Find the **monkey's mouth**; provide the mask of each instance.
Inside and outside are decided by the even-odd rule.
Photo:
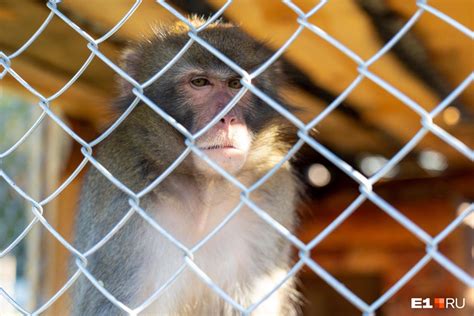
[[[244,147],[240,144],[238,142],[234,143],[230,141],[225,141],[220,143],[209,142],[209,143],[198,144],[199,148],[206,157],[216,163],[222,168],[227,171],[232,173],[238,171],[242,167],[246,160],[247,152]],[[195,156],[194,158],[197,159],[197,166],[199,166],[203,163],[200,158]]]
[[[244,153],[241,148],[239,148],[233,145],[228,144],[225,144],[221,145],[214,145],[204,146],[200,147],[200,149],[207,153],[210,158],[213,159],[218,159],[223,158],[228,159],[232,158],[232,159],[236,158],[241,157]]]
[[[238,149],[234,146],[232,145],[211,145],[213,146],[202,147],[199,149],[206,150],[211,150],[228,149]]]

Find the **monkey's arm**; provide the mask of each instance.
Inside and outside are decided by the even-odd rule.
[[[99,249],[88,257],[87,270],[114,296],[120,301],[127,305],[132,301],[134,292],[138,285],[134,276],[143,254],[140,241],[141,225],[139,216],[135,214],[118,230],[116,234]],[[85,176],[81,196],[81,201],[77,218],[75,237],[75,247],[84,253],[92,248],[114,228],[130,210],[129,197],[114,185],[92,165]],[[111,135],[98,151],[96,158],[102,164],[116,177],[132,190],[137,190],[143,180],[141,176],[143,170],[135,168],[139,160],[145,159],[131,148],[124,141],[125,134],[119,129],[116,133]],[[101,293],[94,286],[85,276],[81,276],[75,286],[73,293],[73,306],[72,311],[74,315],[120,315],[120,310],[116,307]],[[75,262],[72,262],[72,271],[76,270]]]

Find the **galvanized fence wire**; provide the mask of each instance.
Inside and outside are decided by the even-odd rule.
[[[288,39],[271,57],[252,73],[247,72],[200,37],[200,32],[221,16],[232,1],[227,1],[209,20],[205,25],[195,27],[180,13],[164,0],[155,1],[190,27],[189,40],[174,58],[160,71],[144,82],[139,83],[107,57],[100,49],[100,45],[120,29],[140,5],[141,1],[137,1],[113,28],[96,40],[61,12],[60,0],[49,0],[46,5],[50,13],[35,33],[17,50],[8,55],[0,50],[1,80],[7,73],[39,100],[37,105],[42,111],[36,122],[16,143],[0,154],[0,161],[11,154],[33,133],[46,117],[50,118],[75,141],[81,145],[84,158],[75,170],[53,193],[38,202],[30,196],[0,167],[0,177],[21,197],[30,204],[34,218],[9,246],[0,251],[0,258],[6,255],[21,242],[35,225],[41,225],[74,256],[77,269],[62,287],[42,305],[30,312],[21,306],[0,286],[0,294],[19,312],[26,315],[36,315],[45,311],[74,284],[81,273],[105,296],[115,305],[127,313],[135,315],[143,311],[152,303],[187,269],[191,270],[218,295],[243,315],[248,315],[304,266],[308,267],[356,307],[365,315],[371,315],[409,281],[430,261],[436,261],[466,286],[474,287],[473,278],[438,250],[438,245],[474,211],[472,203],[435,237],[430,235],[375,192],[372,187],[404,158],[422,139],[427,133],[432,133],[473,162],[474,158],[473,150],[435,123],[433,119],[470,85],[474,78],[472,71],[442,102],[429,112],[405,94],[371,71],[370,66],[390,50],[412,27],[424,15],[433,15],[443,22],[447,23],[472,40],[474,32],[454,19],[430,5],[427,1],[416,0],[417,10],[400,30],[371,58],[365,60],[315,24],[309,22],[309,18],[330,2],[323,0],[306,13],[290,0],[282,1],[286,6],[297,14],[298,27]],[[426,254],[402,277],[374,302],[366,302],[359,297],[311,258],[311,251],[355,212],[366,199],[371,201],[426,245]],[[236,215],[243,206],[249,208],[290,242],[299,250],[297,261],[271,292],[249,306],[242,306],[217,285],[193,260],[193,254],[199,249]],[[310,131],[335,110],[364,79],[372,81],[419,115],[421,127],[417,132],[386,164],[370,177],[365,176],[309,135]],[[306,244],[252,201],[248,195],[262,184],[286,161],[305,144],[310,146],[359,184],[360,195],[332,222],[310,242]],[[282,160],[264,176],[248,188],[206,156],[195,144],[196,139],[207,131],[229,111],[247,91],[259,98],[297,127],[299,139]],[[251,83],[258,76],[280,57],[305,28],[322,38],[355,62],[359,75],[343,92],[307,125]],[[192,151],[241,191],[240,203],[228,213],[225,219],[204,238],[190,249],[183,245],[140,207],[140,199],[161,183]],[[137,308],[132,309],[114,297],[87,269],[87,258],[107,243],[110,238],[125,225],[130,217],[136,213],[183,252],[183,262],[170,279]],[[241,82],[243,86],[226,107],[203,129],[193,134],[166,113],[143,93],[145,88],[161,77],[192,45],[200,45],[227,65],[242,77]],[[186,149],[166,171],[140,192],[134,192],[121,182],[93,157],[94,147],[108,137],[141,101],[146,104],[185,137]],[[84,253],[79,251],[50,225],[43,215],[43,207],[56,198],[76,177],[87,163],[91,164],[119,189],[129,196],[130,208],[126,214],[105,237]],[[77,81],[95,58],[99,58],[121,77],[132,85],[135,98],[128,108],[109,128],[93,141],[87,142],[80,137],[50,109],[50,105]],[[32,43],[39,38],[52,19],[59,19],[84,38],[91,53],[75,75],[60,89],[52,95],[46,96],[40,93],[16,72],[12,66],[12,61],[26,51]]]

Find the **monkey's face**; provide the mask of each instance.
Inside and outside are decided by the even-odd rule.
[[[237,173],[244,165],[251,146],[252,138],[250,129],[246,121],[246,112],[251,111],[251,104],[249,95],[245,95],[229,112],[204,134],[198,138],[196,144],[210,159],[231,174]],[[190,108],[194,118],[190,130],[194,133],[207,126],[212,119],[219,114],[241,88],[240,78],[229,72],[209,71],[194,71],[184,74],[180,81],[181,91],[188,101],[186,106]],[[195,168],[204,174],[216,175],[216,171],[198,156],[193,155],[192,160]]]
[[[206,127],[223,109],[242,88],[239,77],[230,67],[199,45],[194,44],[158,80],[143,90],[146,96],[189,131],[194,134]],[[257,142],[266,134],[265,130],[278,115],[271,107],[251,93],[246,92],[232,110],[196,140],[196,144],[205,155],[225,170],[234,175],[248,166],[251,161],[268,161],[268,154],[255,154],[266,152],[259,149],[266,146],[269,150],[277,146],[272,142]],[[179,52],[189,40],[188,29],[180,27],[170,32],[158,33],[156,37],[124,53],[124,70],[138,82],[145,82],[165,67]],[[249,73],[258,68],[271,57],[272,53],[264,44],[254,40],[237,27],[227,24],[215,24],[199,33],[202,38]],[[279,89],[285,80],[280,66],[276,61],[257,77],[252,79],[252,84],[270,98],[281,104]],[[186,161],[184,170],[192,172],[196,170],[201,174],[215,176],[220,174],[194,153],[191,158]],[[128,106],[135,97],[130,91],[132,87],[124,81],[123,105]],[[182,152],[184,140],[167,149],[177,155],[170,155],[174,158]],[[153,129],[153,124],[147,124],[147,129],[151,134],[159,136],[164,134],[160,128]],[[165,125],[176,134],[174,140],[181,138],[182,134],[169,125]],[[147,146],[144,148],[163,148],[161,143],[156,146]],[[158,136],[154,141],[163,142]],[[152,120],[144,116],[143,121]]]

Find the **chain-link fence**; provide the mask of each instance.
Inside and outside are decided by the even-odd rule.
[[[95,38],[86,32],[61,11],[61,1],[51,0],[46,3],[50,13],[36,32],[15,53],[7,54],[0,50],[0,79],[9,73],[28,93],[37,98],[41,115],[26,133],[15,141],[12,146],[0,154],[0,176],[16,194],[29,203],[33,219],[17,237],[7,245],[1,242],[0,258],[10,254],[35,225],[41,225],[75,257],[75,271],[59,291],[34,310],[27,310],[1,287],[0,294],[17,311],[27,315],[44,313],[60,297],[67,294],[68,290],[82,274],[108,299],[119,308],[131,314],[138,314],[143,311],[161,295],[185,269],[190,270],[224,300],[243,315],[250,314],[274,291],[306,266],[331,286],[365,315],[372,315],[431,261],[435,261],[468,287],[474,287],[474,278],[438,250],[438,245],[474,211],[472,202],[448,225],[439,234],[432,236],[375,192],[372,188],[406,157],[427,133],[432,133],[472,162],[474,158],[473,150],[435,123],[434,119],[473,82],[474,76],[471,72],[448,96],[433,109],[429,111],[371,70],[370,66],[380,59],[404,37],[423,15],[432,15],[453,27],[472,41],[473,32],[459,22],[422,0],[416,1],[418,9],[406,23],[377,53],[366,60],[309,20],[317,12],[326,6],[330,1],[321,1],[310,10],[305,12],[292,1],[282,1],[288,8],[296,13],[299,26],[293,34],[268,60],[250,74],[200,37],[200,32],[222,16],[232,1],[227,1],[203,26],[195,27],[175,8],[165,1],[156,1],[156,5],[164,8],[189,27],[189,41],[173,59],[160,71],[144,82],[138,82],[111,60],[101,49],[101,44],[105,42],[120,29],[141,5],[141,1],[137,1],[115,26],[99,38]],[[371,302],[364,301],[319,264],[311,258],[311,251],[343,223],[368,199],[426,245],[426,254],[402,277],[377,299]],[[242,306],[217,285],[193,260],[193,254],[237,214],[242,207],[247,207],[288,240],[298,250],[297,261],[272,291],[250,306]],[[309,242],[305,243],[261,209],[249,198],[250,194],[259,187],[304,145],[309,145],[352,179],[359,187],[359,196],[329,225]],[[388,92],[419,116],[420,127],[416,134],[374,174],[368,178],[309,134],[325,118],[335,111],[347,97],[364,80],[369,80]],[[245,93],[252,93],[296,127],[298,140],[282,160],[267,174],[249,187],[243,184],[204,154],[195,144],[196,139],[204,133],[229,112]],[[240,204],[206,237],[193,248],[187,248],[152,219],[139,206],[139,201],[156,187],[191,153],[195,153],[228,181],[241,190]],[[308,30],[326,41],[356,63],[358,76],[343,92],[318,115],[306,124],[251,83],[280,57],[304,30]],[[88,271],[87,262],[89,256],[103,246],[125,225],[132,214],[139,214],[161,234],[183,251],[182,265],[168,282],[139,306],[133,309],[116,299],[98,279]],[[144,89],[156,81],[179,60],[191,45],[199,45],[227,65],[241,77],[242,88],[228,105],[203,130],[193,134],[179,124],[144,94]],[[166,171],[141,192],[134,192],[115,177],[94,156],[94,148],[110,135],[140,103],[144,103],[170,124],[185,137],[186,149]],[[88,251],[80,252],[55,229],[44,216],[43,209],[63,191],[88,164],[99,171],[114,185],[129,196],[130,211],[107,235]],[[73,85],[95,59],[100,60],[131,85],[135,98],[128,108],[109,128],[93,141],[87,142],[51,110],[51,104]],[[32,197],[6,172],[1,162],[14,153],[18,146],[25,142],[45,118],[50,118],[74,141],[80,144],[83,158],[78,166],[56,190],[40,201]],[[69,27],[86,40],[90,55],[77,72],[63,87],[50,96],[39,92],[18,73],[11,63],[34,43],[53,19],[61,19]],[[14,209],[8,209],[7,214],[15,213]]]

